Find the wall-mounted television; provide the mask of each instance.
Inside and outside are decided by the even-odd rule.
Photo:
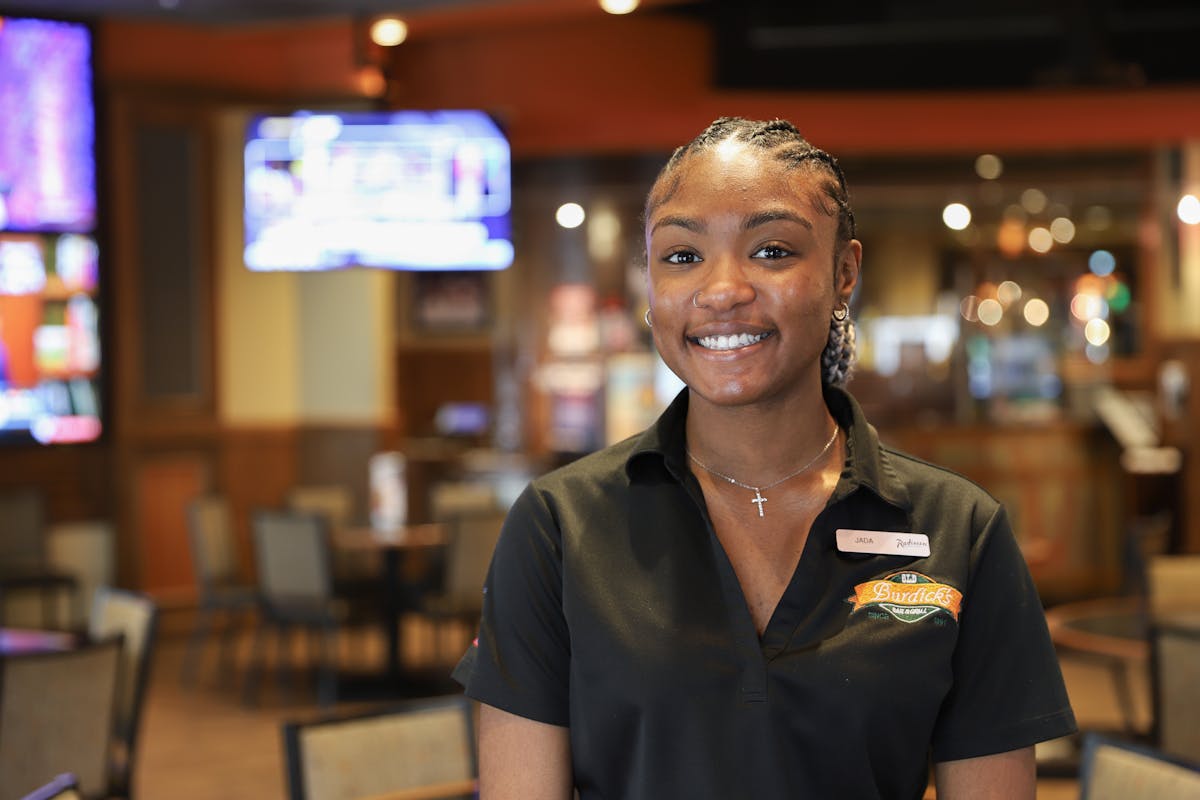
[[[92,32],[84,23],[0,15],[0,443],[32,443],[53,444],[93,441],[101,435],[100,381],[102,356],[99,315],[100,255],[98,244]]]
[[[245,264],[252,270],[330,270],[356,266],[405,270],[501,270],[512,265],[510,148],[506,137],[489,113],[478,110],[445,110],[437,111],[310,111],[252,117],[248,123],[244,154]]]

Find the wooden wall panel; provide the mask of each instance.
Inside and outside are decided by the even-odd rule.
[[[287,491],[297,480],[297,431],[290,427],[276,428],[228,428],[222,431],[219,476],[215,489],[228,495],[234,519],[234,528],[238,539],[240,559],[247,571],[244,577],[250,578],[254,560],[249,521],[251,513],[258,508],[279,507],[283,502]]]
[[[211,468],[209,456],[199,453],[171,452],[158,455],[147,456],[133,467],[133,518],[138,535],[135,544],[138,560],[137,586],[167,603],[192,595],[194,584],[186,523],[186,507],[191,500],[206,489],[210,482]]]

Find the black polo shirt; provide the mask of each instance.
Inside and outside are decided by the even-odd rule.
[[[815,521],[795,573],[760,640],[733,569],[710,524],[700,487],[688,466],[685,448],[686,389],[646,432],[534,480],[513,507],[492,560],[479,637],[454,672],[470,697],[527,718],[569,727],[574,776],[582,800],[662,800],[666,798],[921,798],[930,763],[1003,752],[1073,732],[1075,724],[1035,587],[999,503],[959,475],[882,447],[854,399],[840,390],[827,390],[826,402],[847,435],[847,460],[835,492]],[[928,557],[841,552],[835,542],[837,529],[913,533],[928,536]]]

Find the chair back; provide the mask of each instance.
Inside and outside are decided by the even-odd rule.
[[[45,519],[43,497],[38,490],[31,488],[17,488],[0,491],[0,563],[8,567],[42,567],[45,563],[46,546],[44,536]]]
[[[120,636],[124,644],[118,679],[114,732],[121,751],[116,763],[120,774],[113,776],[121,786],[127,786],[132,776],[132,768],[140,723],[142,706],[149,677],[157,626],[158,608],[153,599],[141,593],[107,587],[101,587],[95,591],[89,625],[89,635],[94,641]]]
[[[0,798],[21,797],[44,785],[56,775],[68,770],[77,777],[81,792],[88,796],[102,795],[107,789],[110,746],[115,716],[115,702],[122,645],[120,638],[85,644],[67,651],[13,655],[0,658]]]
[[[220,495],[201,495],[188,504],[187,515],[189,542],[195,576],[203,591],[210,591],[217,586],[236,583],[239,577],[231,510],[227,498]]]
[[[1182,611],[1200,611],[1200,554],[1153,556],[1148,562],[1147,587],[1149,610],[1152,618]]]
[[[477,766],[470,701],[462,695],[417,700],[382,709],[320,718],[308,721],[284,723],[283,733],[290,800],[351,800],[420,788],[441,789],[423,796],[432,797],[474,796]]]
[[[1080,800],[1159,800],[1165,798],[1200,798],[1200,769],[1195,765],[1171,758],[1156,748],[1092,732],[1084,735],[1082,756],[1080,764]]]
[[[353,522],[353,496],[348,487],[334,484],[327,485],[302,485],[293,487],[287,492],[286,505],[289,509],[323,515],[330,527],[335,529],[347,527]]]
[[[451,524],[451,532],[447,551],[443,595],[457,606],[466,610],[482,609],[482,590],[496,545],[505,519],[505,513],[498,511],[481,515],[465,515],[455,518]]]
[[[1155,697],[1155,720],[1158,746],[1168,754],[1200,763],[1200,626],[1174,626],[1167,623],[1152,627],[1152,685]]]
[[[253,515],[252,522],[257,563],[258,584],[261,597],[267,608],[306,603],[323,604],[332,599],[331,550],[327,526],[323,517],[313,513],[285,510],[259,510]]]

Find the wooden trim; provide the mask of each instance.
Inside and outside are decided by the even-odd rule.
[[[472,795],[478,790],[478,781],[471,779],[460,780],[422,787],[417,787],[371,796],[363,800],[436,800],[466,795]]]

